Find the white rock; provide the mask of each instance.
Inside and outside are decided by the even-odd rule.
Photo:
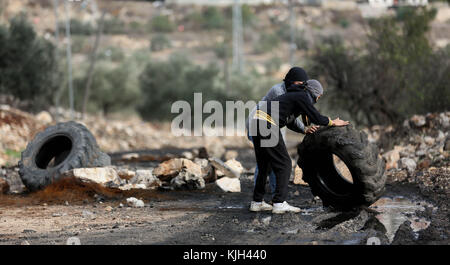
[[[232,169],[235,173],[240,176],[243,173],[244,169],[241,163],[238,161],[234,159],[230,159],[225,162],[225,166],[226,165]]]
[[[85,210],[83,210],[82,215],[83,218],[92,220],[96,219],[96,215],[93,213],[89,211]]]
[[[209,160],[212,166],[218,171],[217,175],[220,176],[220,171],[224,176],[232,178],[239,178],[244,169],[243,168],[241,164],[238,161],[234,160],[235,161],[231,160],[227,161],[227,163],[223,163],[220,159],[214,158],[209,159]]]
[[[125,169],[118,169],[117,172],[119,176],[121,179],[130,180],[134,177],[136,176],[136,172],[131,170]]]
[[[100,184],[104,186],[108,186],[112,184],[120,185],[121,180],[114,168],[108,167],[101,168],[79,168],[73,169],[64,173],[64,176],[69,177],[73,177],[78,178],[86,182],[94,182]]]
[[[175,188],[186,188],[191,190],[194,189],[201,189],[205,188],[205,180],[202,175],[203,174],[193,174],[192,172],[186,171],[181,171],[176,177],[171,180],[170,184]]]
[[[433,145],[435,143],[435,139],[429,136],[425,136],[424,138],[424,142],[428,145]]]
[[[402,158],[400,161],[400,168],[405,169],[407,169],[408,173],[413,174],[415,170],[417,165],[415,161],[413,159],[409,158]]]
[[[136,208],[141,208],[145,206],[144,202],[141,200],[134,198],[135,197],[131,197],[127,199],[127,202],[128,206]]]
[[[234,178],[225,177],[221,178],[216,181],[216,185],[226,192],[241,192],[241,188],[240,181],[238,178]]]
[[[36,115],[36,119],[41,122],[45,124],[49,124],[53,122],[53,119],[50,113],[46,111],[42,111]]]
[[[416,127],[421,127],[425,125],[426,124],[426,120],[425,116],[419,115],[413,115],[410,120]]]
[[[147,188],[151,188],[158,187],[162,184],[160,180],[153,175],[153,170],[151,169],[149,170],[137,170],[136,173],[135,177],[134,177],[130,180],[131,184],[142,185]]]
[[[383,156],[386,160],[386,168],[387,170],[393,168],[398,168],[398,162],[400,159],[400,152],[404,150],[405,148],[406,147],[398,146],[394,146],[394,149],[389,151],[384,154],[383,155]]]
[[[194,159],[194,156],[192,152],[190,152],[186,151],[182,153],[182,156],[187,159],[191,160]]]
[[[139,154],[137,153],[130,153],[122,155],[121,159],[124,160],[130,160],[137,159],[139,158]]]
[[[271,220],[271,218],[273,217],[270,216],[266,217],[261,220],[263,224],[267,226],[268,225],[270,224]]]
[[[224,156],[225,160],[227,160],[236,159],[238,156],[238,152],[234,150],[229,150],[227,151],[226,151]]]
[[[438,136],[436,137],[436,141],[440,142],[444,140],[445,139],[445,135],[440,129],[438,132]]]

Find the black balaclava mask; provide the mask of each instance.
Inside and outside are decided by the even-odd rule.
[[[294,81],[303,81],[305,84],[308,79],[308,78],[307,74],[305,70],[299,67],[294,67],[290,69],[286,75],[284,81],[287,90],[291,86]]]

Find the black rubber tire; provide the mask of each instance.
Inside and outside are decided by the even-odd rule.
[[[109,166],[111,163],[110,157],[100,150],[94,137],[90,131],[83,125],[75,122],[68,122],[64,123],[59,123],[54,126],[49,127],[37,134],[22,153],[19,163],[19,174],[24,184],[29,191],[35,191],[43,188],[60,178],[62,173],[75,168],[98,167]]]
[[[348,210],[364,206],[368,206],[374,202],[384,193],[386,180],[385,171],[385,160],[379,155],[379,151],[377,146],[368,142],[367,135],[363,132],[356,131],[352,126],[347,126],[343,127],[323,127],[313,134],[306,135],[303,141],[298,147],[298,155],[299,153],[298,165],[302,168],[304,181],[308,183],[314,196],[320,196],[324,206],[329,206],[341,210]],[[339,157],[346,165],[352,176],[352,182],[345,180],[336,168],[333,161],[333,154]]]

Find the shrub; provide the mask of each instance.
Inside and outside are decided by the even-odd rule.
[[[263,33],[260,37],[259,41],[255,44],[254,52],[258,54],[269,52],[273,49],[277,47],[280,43],[279,37],[277,35],[269,33]]]
[[[57,69],[57,63],[55,59],[55,48],[50,42],[38,37],[33,28],[24,15],[20,15],[11,19],[9,28],[0,25],[0,58],[0,93],[14,96],[17,99],[28,102],[28,109],[33,110],[38,110],[46,108],[52,101],[52,96],[57,87],[58,82],[56,73]]]
[[[174,31],[175,27],[175,26],[168,16],[160,15],[153,17],[150,24],[151,24],[151,27],[152,31],[159,32],[170,32]]]
[[[160,51],[171,47],[171,43],[169,39],[163,34],[157,34],[153,36],[151,40],[150,50],[154,52],[156,51]]]

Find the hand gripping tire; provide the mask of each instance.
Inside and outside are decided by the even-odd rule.
[[[59,179],[62,173],[75,168],[94,167],[101,167],[111,165],[110,157],[101,151],[98,146],[94,137],[86,127],[76,122],[65,122],[49,127],[37,134],[22,153],[21,159],[19,162],[19,174],[24,184],[29,191],[35,191],[41,189]]]
[[[377,146],[368,142],[366,133],[354,130],[351,125],[343,127],[325,127],[320,129],[313,134],[306,135],[303,141],[298,147],[298,155],[299,153],[298,165],[302,168],[304,181],[308,183],[314,196],[320,196],[324,206],[329,206],[341,210],[348,210],[362,206],[367,206],[373,203],[382,195],[385,190],[386,177],[384,173],[385,169],[385,161],[379,154]],[[351,174],[352,181],[345,179],[339,170],[336,169],[333,158],[333,154],[343,161]]]

